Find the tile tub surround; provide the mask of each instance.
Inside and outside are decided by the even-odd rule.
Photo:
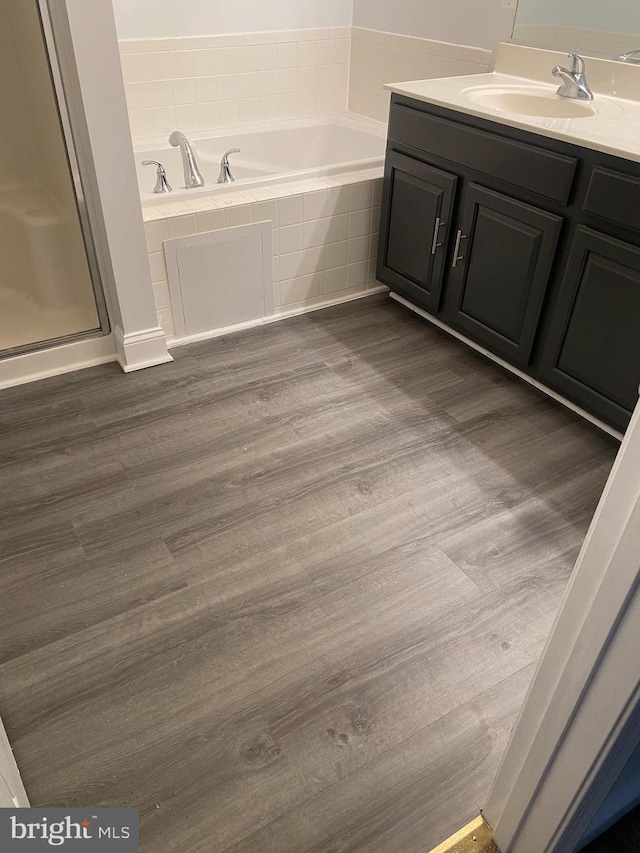
[[[309,180],[245,192],[237,192],[170,205],[144,208],[146,238],[159,322],[168,338],[175,340],[174,320],[170,301],[163,245],[163,240],[197,233],[203,233],[253,222],[271,221],[273,230],[274,318],[312,310],[318,307],[366,295],[383,287],[375,279],[375,260],[377,249],[382,185],[381,168],[359,173],[347,173],[335,177]]]
[[[383,83],[487,72],[493,59],[489,50],[356,27],[329,28],[154,39],[120,40],[121,58],[133,139],[168,134],[177,127],[187,131],[338,112],[349,111],[381,121],[387,121],[389,95],[382,89]]]
[[[169,133],[178,127],[186,131],[346,111],[351,27],[328,28],[156,39],[120,40],[120,51],[132,133],[134,139]]]
[[[133,138],[137,140],[163,136],[178,127],[186,132],[252,124],[280,119],[349,111],[377,121],[387,121],[389,94],[381,87],[388,81],[487,72],[491,63],[491,51],[352,27],[211,36],[120,41],[120,49]],[[246,191],[239,189],[222,196],[144,205],[143,210],[158,317],[169,339],[175,338],[162,240],[265,220],[273,222],[274,304],[276,317],[363,295],[381,287],[375,279],[375,270],[382,169],[275,185]]]
[[[487,73],[492,66],[492,52],[484,49],[421,38],[417,38],[374,30],[352,27],[352,34],[348,102],[348,111],[386,122],[388,118],[390,93],[383,89],[384,84],[412,80]]]

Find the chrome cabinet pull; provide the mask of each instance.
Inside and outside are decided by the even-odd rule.
[[[431,254],[434,255],[436,254],[438,248],[442,246],[442,243],[438,242],[440,228],[442,228],[446,223],[441,221],[438,216],[435,221],[434,233],[433,237]]]
[[[452,268],[456,269],[458,262],[464,260],[464,256],[459,255],[460,247],[462,240],[467,239],[467,235],[463,235],[460,229],[457,232],[456,242],[453,257]]]

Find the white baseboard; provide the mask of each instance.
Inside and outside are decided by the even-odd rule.
[[[582,417],[613,437],[621,441],[623,437],[621,433],[575,404],[555,392],[535,379],[453,329],[395,292],[390,292],[390,297],[433,324],[463,342],[536,388]]]
[[[187,337],[168,339],[160,327],[126,335],[116,328],[112,334],[68,343],[31,353],[0,359],[0,389],[15,386],[117,360],[123,372],[127,373],[173,361],[167,347],[176,347],[229,334],[291,317],[362,298],[387,290],[386,286],[380,285],[365,290],[327,299],[305,306],[284,310],[265,318]]]
[[[129,334],[124,333],[118,328],[114,329],[114,336],[117,360],[123,371],[127,373],[173,361],[173,357],[168,352],[165,332],[158,326],[153,328]]]
[[[290,317],[313,312],[328,307],[364,298],[388,289],[382,284],[359,292],[334,297],[291,309],[281,310],[269,316],[189,336],[171,338],[167,341],[169,348],[182,346],[227,335],[276,322]]]
[[[22,354],[0,360],[0,389],[28,383],[49,377],[117,360],[114,340],[112,335],[106,335],[60,345],[30,353]]]

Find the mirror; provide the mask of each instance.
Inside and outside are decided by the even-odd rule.
[[[519,0],[513,35],[514,42],[531,46],[614,59],[634,51],[640,51],[640,0],[544,0]],[[635,56],[627,56],[626,61],[640,62],[640,52]]]

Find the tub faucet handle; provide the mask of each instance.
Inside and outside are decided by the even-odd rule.
[[[233,148],[226,151],[221,160],[220,169],[220,173],[217,182],[220,183],[230,183],[235,181],[230,169],[229,159],[229,155],[242,152],[240,148]]]
[[[160,162],[151,160],[142,161],[142,165],[153,165],[157,167],[157,177],[156,184],[153,191],[155,193],[168,193],[172,191],[172,188],[167,181],[166,172],[163,166]]]

